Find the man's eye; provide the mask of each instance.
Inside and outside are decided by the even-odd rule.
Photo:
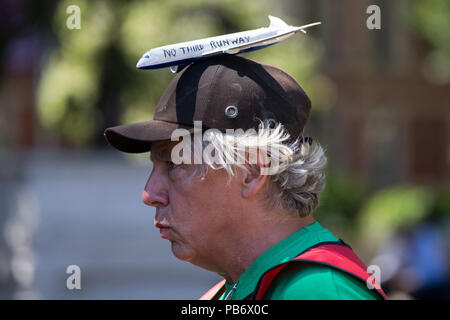
[[[171,161],[166,161],[166,165],[169,170],[171,170],[177,167],[177,164],[176,164]]]

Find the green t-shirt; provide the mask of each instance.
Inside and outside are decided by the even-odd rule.
[[[370,290],[364,283],[341,271],[326,266],[309,264],[305,265],[292,264],[286,267],[276,278],[265,295],[263,299],[278,300],[318,300],[325,299],[330,300],[381,299],[374,290]],[[254,262],[239,278],[235,284],[226,284],[226,291],[218,300],[223,300],[227,297],[232,300],[242,300],[254,291],[261,276],[268,270],[277,265],[291,260],[300,253],[319,242],[332,241],[339,241],[332,233],[315,221],[314,223],[301,229],[272,247],[258,257]],[[234,291],[229,295],[231,288],[235,287]]]

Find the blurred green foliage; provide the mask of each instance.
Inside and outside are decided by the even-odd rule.
[[[320,197],[320,204],[313,215],[325,226],[329,226],[338,237],[342,237],[344,241],[350,241],[355,236],[356,224],[356,217],[368,192],[368,185],[362,178],[329,168],[327,171],[326,182],[326,186],[324,191]]]
[[[358,237],[367,250],[373,251],[387,242],[391,240],[392,235],[400,231],[410,230],[418,223],[426,218],[430,213],[435,201],[434,193],[430,189],[419,186],[411,186],[395,186],[383,189],[371,195],[363,205],[358,215],[358,228],[359,233]]]
[[[320,205],[313,215],[324,225],[330,228],[336,236],[351,244],[367,258],[374,255],[379,248],[391,240],[394,235],[412,230],[424,221],[428,221],[444,228],[450,217],[450,184],[431,187],[416,185],[397,185],[373,191],[364,179],[328,168],[326,188],[320,198]]]
[[[432,81],[444,84],[450,82],[450,1],[446,0],[428,0],[426,1],[416,1],[413,8],[412,23],[418,34],[427,40],[433,48],[424,61],[424,65],[425,75]]]
[[[236,0],[214,1],[198,0],[192,1],[171,0],[164,1],[76,1],[81,10],[81,30],[66,29],[66,20],[69,15],[65,10],[73,1],[61,1],[54,13],[53,28],[60,46],[54,51],[43,70],[38,89],[38,108],[42,127],[60,135],[68,143],[75,146],[106,145],[102,134],[105,127],[121,124],[151,119],[154,107],[173,75],[168,69],[152,70],[138,70],[134,67],[142,54],[152,48],[168,44],[257,28],[268,25],[267,14],[278,15],[294,26],[312,21],[300,21],[291,13],[281,12],[275,1],[244,1]],[[319,47],[311,37],[297,36],[276,45],[244,56],[276,65],[292,75],[312,97],[318,96],[318,108],[326,95],[322,92],[316,95],[322,78],[315,73],[320,55]]]

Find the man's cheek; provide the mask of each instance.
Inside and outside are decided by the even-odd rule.
[[[198,212],[198,208],[195,207],[195,200],[194,195],[190,194],[190,190],[188,189],[178,188],[169,194],[171,211],[171,218],[179,225],[185,226],[190,225],[191,221],[195,220],[195,213]]]
[[[190,177],[186,179],[181,179],[177,181],[170,183],[169,194],[172,205],[181,206],[187,208],[191,203],[195,203],[199,201],[203,201],[203,198],[205,194],[205,190],[198,185],[199,182],[195,183]]]

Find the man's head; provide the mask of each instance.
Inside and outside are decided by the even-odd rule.
[[[279,231],[295,231],[296,222],[311,216],[318,203],[318,198],[324,187],[323,169],[327,161],[320,146],[302,137],[303,129],[309,115],[310,101],[300,86],[287,74],[272,66],[235,56],[226,56],[193,64],[175,76],[156,107],[154,120],[106,129],[105,136],[114,147],[125,152],[151,152],[153,169],[142,196],[145,204],[156,207],[155,225],[161,229],[161,236],[171,241],[173,253],[179,258],[219,273],[221,252],[232,246],[241,247],[241,241],[262,239],[269,241],[279,237]],[[194,121],[201,121],[202,132],[197,133]],[[175,137],[181,140],[180,144],[170,140]]]
[[[150,151],[151,142],[157,141],[170,140],[174,130],[178,128],[184,128],[192,133],[194,129],[194,121],[201,121],[202,129],[214,128],[224,132],[228,129],[258,129],[261,119],[272,127],[281,122],[293,139],[300,136],[309,116],[311,102],[303,90],[293,78],[283,71],[270,65],[232,55],[225,55],[192,64],[176,75],[169,85],[156,106],[153,120],[139,123],[108,128],[105,132],[106,137],[113,146],[122,151],[136,153]]]
[[[216,268],[220,261],[214,261],[214,257],[219,257],[222,251],[228,246],[235,246],[238,239],[244,240],[241,234],[255,232],[258,228],[258,224],[263,220],[251,211],[255,208],[263,209],[262,202],[262,188],[266,188],[265,181],[267,176],[263,176],[254,170],[236,172],[232,180],[225,170],[210,170],[208,166],[202,176],[202,165],[174,164],[171,160],[171,151],[177,142],[162,141],[151,144],[151,157],[153,164],[153,169],[142,194],[142,199],[145,204],[156,208],[154,224],[159,228],[162,237],[171,241],[173,254],[178,258],[214,271],[221,272]]]

